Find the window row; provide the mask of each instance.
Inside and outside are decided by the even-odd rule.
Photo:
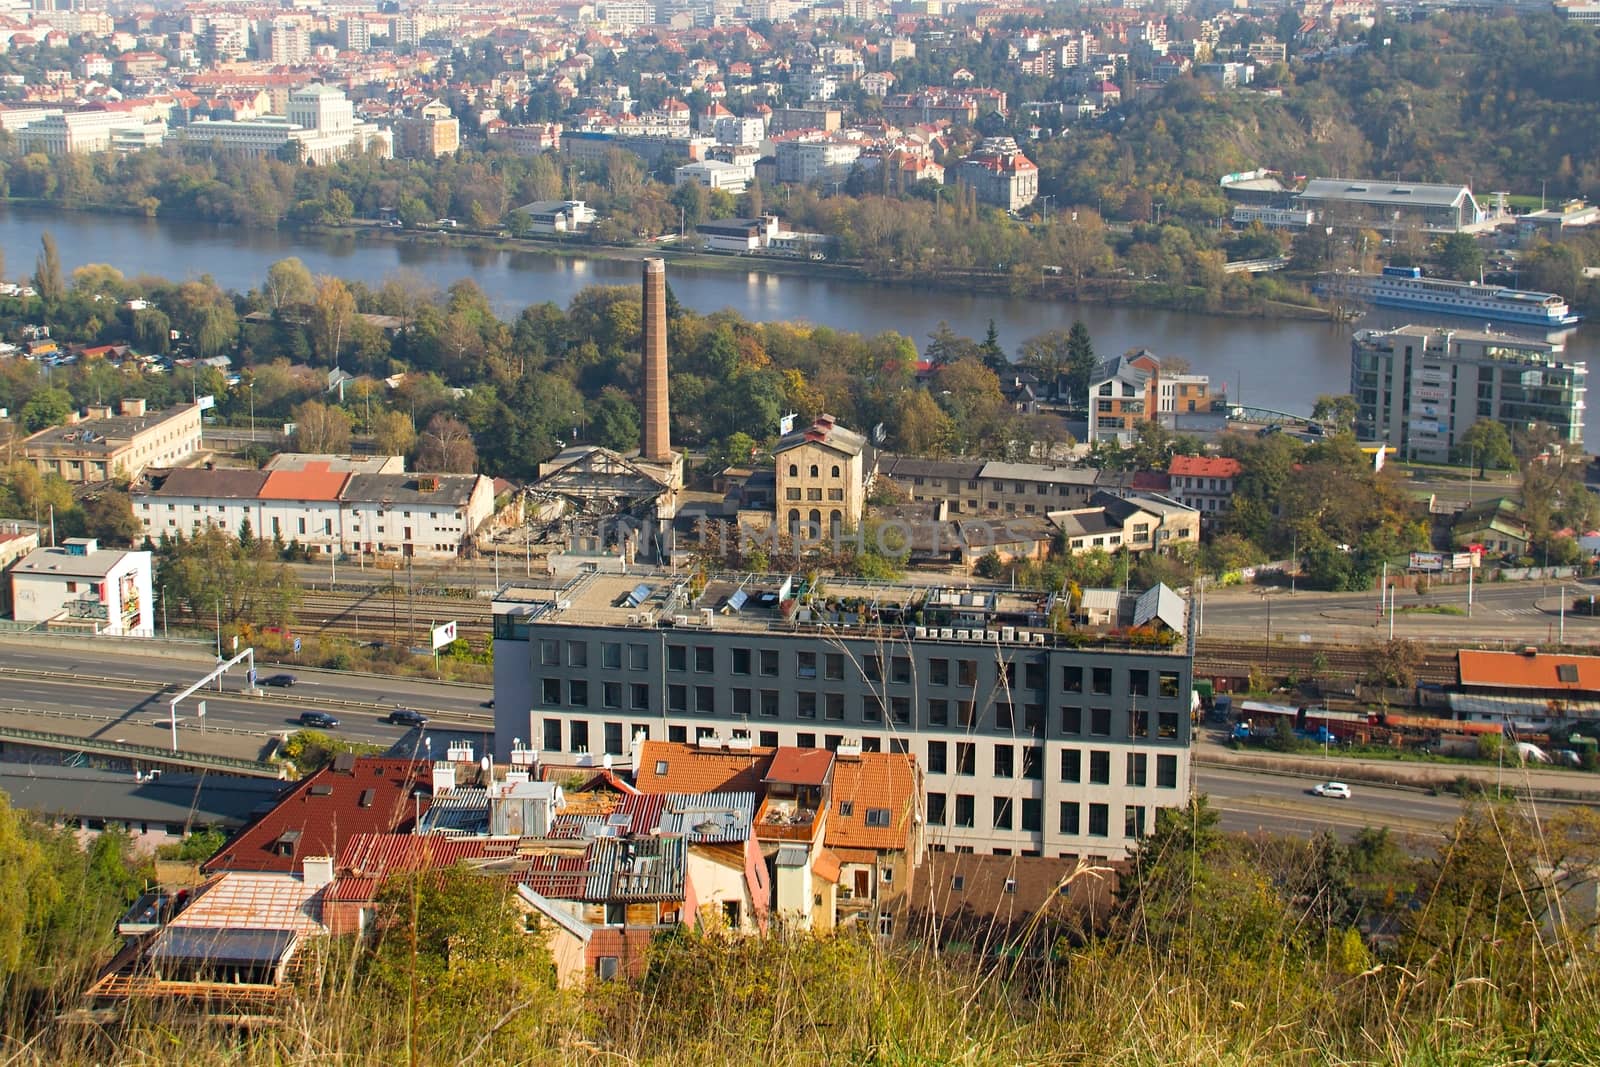
[[[991,798],[985,830],[1043,833],[1043,802],[1037,798],[1016,800],[1006,797]],[[1104,803],[1064,802],[1058,804],[1058,832],[1064,835],[1106,838],[1110,836],[1112,806]],[[978,830],[978,801],[974,795],[930,792],[927,797],[927,822],[929,826]],[[1146,806],[1126,805],[1122,807],[1121,833],[1126,838],[1143,838],[1149,825]]]

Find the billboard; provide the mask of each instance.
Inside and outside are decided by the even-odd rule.
[[[432,627],[432,649],[436,651],[452,643],[457,638],[457,625],[456,621],[452,621]]]
[[[1412,552],[1410,556],[1409,568],[1413,570],[1432,571],[1440,571],[1444,570],[1445,556],[1441,553]]]

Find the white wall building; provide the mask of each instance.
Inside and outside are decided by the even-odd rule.
[[[681,165],[674,171],[674,185],[679,186],[694,183],[711,190],[723,190],[736,194],[746,191],[755,176],[755,167],[750,164],[737,164],[713,159]]]
[[[73,538],[56,547],[36,549],[17,563],[10,572],[14,618],[20,622],[44,622],[79,627],[110,635],[154,637],[152,552],[100,549],[95,539]]]

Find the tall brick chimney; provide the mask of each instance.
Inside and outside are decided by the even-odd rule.
[[[644,259],[643,284],[642,361],[643,383],[643,443],[641,455],[644,460],[663,462],[671,460],[669,421],[665,263],[661,258]]]

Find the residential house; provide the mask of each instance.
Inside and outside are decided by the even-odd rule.
[[[1170,483],[1170,496],[1205,515],[1224,513],[1230,510],[1236,481],[1241,469],[1238,461],[1228,457],[1190,456],[1175,455],[1170,459],[1167,473]]]
[[[1100,491],[1092,496],[1086,507],[1051,513],[1049,518],[1059,527],[1068,552],[1075,555],[1099,549],[1114,552],[1121,547],[1135,553],[1153,550],[1169,552],[1182,543],[1198,544],[1200,512],[1175,500],[1155,494],[1131,492],[1121,496]]]
[[[1463,548],[1478,544],[1485,553],[1513,557],[1526,555],[1532,539],[1530,529],[1521,515],[1519,506],[1512,498],[1496,497],[1469,505],[1454,516],[1450,525],[1450,541],[1455,548]]]
[[[1138,350],[1102,361],[1091,374],[1088,397],[1088,439],[1090,443],[1111,440],[1125,445],[1132,442],[1140,425],[1150,421],[1172,426],[1178,415],[1208,411],[1213,406],[1208,376],[1164,371],[1158,358],[1147,350]]]
[[[114,636],[155,637],[152,583],[152,553],[144,551],[101,550],[93,538],[69,538],[59,546],[36,548],[14,564],[8,571],[13,618],[19,622],[43,623],[48,628],[73,629]]]

